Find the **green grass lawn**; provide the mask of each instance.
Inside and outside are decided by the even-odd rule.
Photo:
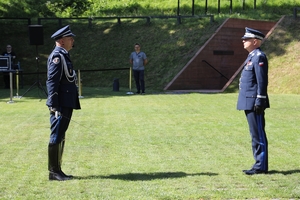
[[[250,137],[244,113],[236,110],[237,93],[219,94],[166,94],[148,90],[148,95],[126,95],[127,89],[121,88],[119,92],[112,92],[110,88],[83,88],[82,110],[74,111],[73,118],[67,133],[63,167],[65,172],[76,176],[74,180],[63,182],[48,181],[47,160],[47,148],[49,136],[49,114],[45,105],[46,99],[38,89],[33,89],[20,99],[13,99],[15,103],[9,104],[9,90],[0,89],[1,126],[0,137],[0,199],[194,199],[271,199],[300,198],[299,125],[300,111],[300,95],[286,94],[270,94],[271,108],[266,111],[266,130],[269,142],[269,165],[270,173],[266,175],[246,176],[241,171],[251,167],[254,161],[252,157]],[[20,94],[24,93],[26,89],[21,89]]]

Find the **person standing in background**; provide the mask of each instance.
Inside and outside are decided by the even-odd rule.
[[[132,69],[136,86],[137,91],[136,94],[145,94],[145,85],[144,76],[145,66],[148,62],[148,60],[146,54],[139,49],[141,48],[139,43],[136,43],[134,46],[135,51],[131,53],[130,58],[130,64],[132,65]]]
[[[15,59],[16,59],[16,55],[12,50],[12,46],[8,44],[6,47],[6,51],[5,51],[0,55],[5,56],[10,56],[11,58],[11,63],[10,63],[12,68],[13,68]],[[3,72],[3,79],[5,86],[3,86],[7,89],[11,87],[10,86],[9,73]]]

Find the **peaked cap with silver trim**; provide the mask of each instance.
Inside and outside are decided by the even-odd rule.
[[[257,30],[251,28],[245,27],[245,35],[240,39],[246,39],[255,38],[261,40],[263,40],[265,36],[263,33]]]
[[[72,37],[77,36],[71,32],[70,27],[69,25],[66,26],[61,28],[54,33],[51,37],[51,38],[55,40],[65,37]]]

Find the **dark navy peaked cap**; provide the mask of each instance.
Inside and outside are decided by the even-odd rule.
[[[261,40],[263,40],[265,36],[263,33],[257,30],[251,28],[245,27],[245,35],[240,39],[246,39],[255,38]]]
[[[57,40],[64,37],[72,37],[77,36],[71,32],[70,27],[68,24],[67,26],[63,27],[55,32],[51,37],[52,39]]]

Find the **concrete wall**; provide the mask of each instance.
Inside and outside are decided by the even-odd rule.
[[[261,31],[266,35],[275,26],[276,22],[235,19],[230,18],[225,21],[216,32],[200,49],[196,54],[184,67],[165,88],[165,90],[212,90],[210,91],[221,90],[231,80],[246,58],[249,53],[245,50],[244,50],[241,38],[245,32],[245,27],[253,28]]]

